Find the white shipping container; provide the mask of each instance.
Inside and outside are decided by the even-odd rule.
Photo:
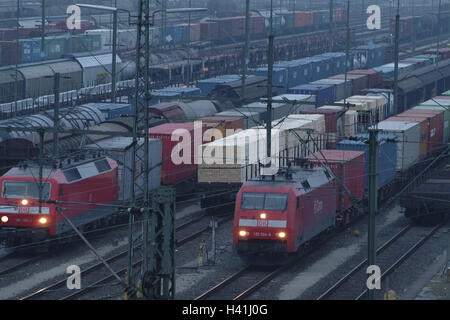
[[[217,183],[242,183],[249,179],[259,175],[259,163],[264,164],[266,160],[266,129],[252,128],[200,146],[198,151],[201,152],[203,161],[198,166],[198,182]],[[273,167],[278,168],[285,155],[285,143],[286,139],[285,132],[273,128],[272,133],[272,151]]]
[[[98,35],[100,35],[101,41],[100,45],[102,50],[112,50],[112,29],[94,29],[90,30],[86,30],[85,33],[87,35],[93,34]]]
[[[87,87],[111,82],[112,66],[112,54],[110,53],[108,54],[96,55],[92,55],[80,57],[75,58],[83,68],[83,87]],[[116,59],[116,81],[120,81],[120,73],[122,61],[117,54]]]
[[[377,128],[382,132],[395,134],[397,138],[397,160],[396,171],[404,171],[411,167],[419,159],[420,153],[420,145],[421,135],[419,123],[415,122],[383,121],[377,124]]]
[[[277,96],[276,96],[272,98],[272,101],[275,102],[280,103],[278,102],[288,103],[290,108],[290,114],[294,114],[298,113],[302,110],[311,109],[311,108],[315,108],[315,95],[293,94],[285,94]],[[307,102],[311,104],[306,104]]]
[[[114,159],[118,163],[119,196],[119,200],[127,200],[131,198],[131,183],[132,172],[131,170],[132,164],[135,159],[132,146],[133,140],[131,137],[113,137],[85,146],[87,150],[97,150]],[[162,159],[162,143],[160,139],[149,139],[149,166],[151,168],[158,164]],[[151,170],[149,176],[149,190],[157,189],[160,185],[161,179],[161,165]],[[138,184],[140,187],[135,189],[136,195],[138,196],[143,194],[144,183],[142,174],[140,174],[138,180]],[[137,175],[144,170],[144,165],[141,160],[137,160],[136,165]],[[144,147],[138,149],[140,150],[137,158],[143,159],[144,151]],[[143,146],[145,140],[141,137],[138,141],[138,145]]]

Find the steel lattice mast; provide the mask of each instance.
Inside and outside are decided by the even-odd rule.
[[[149,113],[148,106],[151,98],[150,91],[150,27],[152,23],[152,17],[150,13],[150,0],[139,0],[137,23],[136,64],[133,139],[133,152],[135,159],[132,165],[130,210],[128,235],[129,239],[128,271],[127,280],[128,286],[126,294],[126,298],[134,298],[136,292],[142,293],[145,298],[156,299],[173,299],[175,292],[174,287],[175,270],[174,255],[174,214],[175,208],[174,204],[175,194],[172,189],[163,187],[154,191],[151,200],[149,190],[149,174],[150,168],[148,132],[149,128]],[[133,275],[133,266],[135,262],[134,246],[138,241],[134,239],[134,227],[139,214],[142,218],[142,258],[141,273]],[[138,138],[142,129],[145,133],[143,143],[139,143]]]

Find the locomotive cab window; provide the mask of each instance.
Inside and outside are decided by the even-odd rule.
[[[95,165],[97,169],[100,173],[103,172],[111,170],[111,167],[106,159],[102,159],[102,160],[97,161],[96,160]]]
[[[260,193],[244,192],[242,195],[241,208],[248,210],[271,210],[282,211],[286,210],[287,206],[288,198],[288,194],[274,193]]]
[[[24,198],[39,199],[39,183],[31,181],[3,181],[2,194],[3,198]],[[51,187],[49,182],[44,182],[42,189],[42,199],[50,199],[50,193]]]

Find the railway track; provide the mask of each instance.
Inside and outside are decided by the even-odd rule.
[[[48,254],[40,254],[34,255],[30,257],[19,255],[15,253],[10,254],[1,258],[0,261],[0,277],[10,274],[19,270],[44,258]]]
[[[405,242],[409,242],[405,235],[411,232],[419,233],[419,229],[409,225],[405,227],[396,234],[377,249],[377,263],[383,271],[380,281],[382,281],[403,263],[432,236],[441,228],[446,224],[442,223],[428,230],[425,235],[418,240],[406,250],[399,249]],[[367,258],[358,264],[349,272],[342,277],[318,297],[317,300],[334,299],[349,299],[360,300],[364,298],[368,291],[365,287],[367,275],[364,268],[367,266]],[[400,258],[390,259],[389,253],[386,257],[382,254],[390,249],[391,256],[397,257],[401,254]],[[392,254],[393,250],[396,254]]]
[[[119,285],[115,277],[107,271],[103,264],[99,262],[86,269],[81,270],[81,276],[83,280],[83,288],[75,291],[66,289],[66,277],[19,299],[22,300],[33,300],[37,299],[50,300],[67,300],[79,298],[94,290],[100,286],[111,285]],[[198,226],[196,223],[206,216],[204,215],[201,217],[197,217],[177,226],[176,231],[178,232],[185,229],[194,229],[176,239],[176,243],[177,247],[181,246],[198,237],[210,229],[209,225],[205,226],[204,225]],[[127,262],[128,248],[105,260],[119,276],[125,275],[127,270]],[[143,260],[139,258],[133,262],[133,268],[138,268]],[[231,215],[223,218],[219,222],[219,226],[233,217]],[[136,244],[135,250],[140,250],[141,244]]]

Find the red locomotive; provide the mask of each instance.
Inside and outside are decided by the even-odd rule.
[[[336,222],[336,193],[335,180],[324,168],[308,166],[298,167],[287,167],[274,176],[263,176],[257,179],[244,183],[237,195],[235,210],[233,241],[233,246],[242,258],[252,264],[275,264],[282,263],[300,248],[314,238],[318,234],[334,227]],[[269,258],[273,255],[273,259]]]
[[[88,230],[103,219],[111,219],[113,210],[107,206],[97,206],[92,203],[111,204],[118,201],[119,191],[117,162],[107,157],[73,161],[69,160],[59,166],[43,166],[42,193],[43,200],[40,208],[39,197],[39,166],[25,166],[13,168],[0,178],[1,193],[0,200],[0,235],[8,247],[15,246],[32,241],[39,241],[51,238],[57,238],[61,241],[69,237],[65,237],[72,233],[72,228],[58,211],[62,211],[80,230]]]

